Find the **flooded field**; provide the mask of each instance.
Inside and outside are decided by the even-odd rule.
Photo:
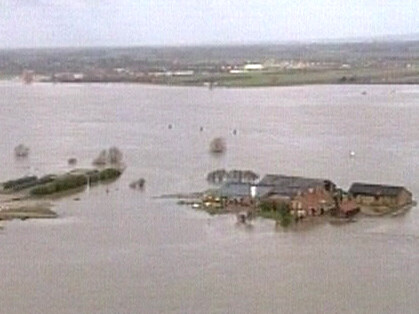
[[[185,207],[177,206],[175,201],[152,198],[164,194],[199,191],[207,188],[206,173],[217,168],[253,170],[261,174],[272,173],[328,178],[346,190],[353,181],[367,181],[407,186],[417,200],[419,196],[419,86],[319,86],[248,89],[213,89],[131,85],[23,85],[3,81],[0,85],[0,165],[0,181],[29,174],[39,175],[70,170],[66,160],[75,156],[80,167],[88,166],[101,150],[114,145],[122,149],[127,169],[118,181],[86,190],[77,196],[54,200],[60,218],[52,220],[8,222],[0,232],[0,313],[357,313],[415,313],[419,307],[419,207],[414,208],[403,216],[359,219],[356,223],[339,226],[321,222],[317,224],[300,224],[296,230],[277,229],[272,221],[258,219],[251,227],[237,226],[235,216],[213,216]],[[208,153],[209,142],[218,135],[226,138],[227,154],[216,157]],[[16,160],[12,149],[21,142],[31,148],[29,159]],[[145,191],[130,190],[129,183],[141,177],[146,179]]]

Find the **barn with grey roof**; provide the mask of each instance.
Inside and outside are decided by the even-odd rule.
[[[412,193],[404,187],[400,186],[395,186],[374,184],[364,183],[353,183],[349,190],[349,194],[353,196],[359,205],[370,206],[384,206],[394,208],[399,208],[407,205],[412,204]]]

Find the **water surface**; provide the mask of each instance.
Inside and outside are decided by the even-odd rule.
[[[271,221],[257,220],[250,229],[237,225],[234,216],[212,216],[184,207],[178,207],[173,200],[154,200],[155,195],[206,189],[205,174],[217,168],[243,168],[263,172],[329,178],[345,189],[354,181],[383,182],[404,185],[417,196],[419,192],[419,88],[415,86],[319,86],[248,89],[215,89],[129,85],[22,85],[14,83],[0,83],[0,147],[1,181],[18,176],[69,170],[66,159],[77,156],[80,166],[88,166],[101,149],[116,145],[124,152],[127,169],[120,180],[108,186],[99,186],[82,193],[78,202],[71,197],[55,201],[60,219],[48,221],[10,222],[0,234],[0,313],[7,313],[265,313],[415,313],[419,307],[419,216],[417,207],[401,217],[368,218],[340,227],[324,223],[298,226],[298,230],[277,230]],[[224,136],[229,149],[223,157],[215,158],[208,154],[208,144],[214,136]],[[31,154],[28,160],[15,160],[12,149],[21,142],[31,147]],[[147,187],[143,193],[128,189],[128,183],[140,177],[147,178]],[[351,150],[356,153],[355,159],[348,156]]]

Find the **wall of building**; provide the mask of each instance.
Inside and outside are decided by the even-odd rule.
[[[376,196],[362,195],[358,195],[356,198],[356,202],[361,205],[372,206],[384,206],[391,207],[398,206],[398,204],[397,197],[383,196]]]
[[[324,211],[327,211],[332,205],[333,207],[334,201],[332,195],[323,188],[318,187],[318,188],[311,190],[305,192],[300,195],[296,196],[291,203],[292,210],[304,210],[309,215],[315,214],[319,214]]]
[[[412,198],[412,194],[406,190],[404,190],[398,195],[397,200],[397,205],[400,206],[404,206],[412,203],[413,199]]]

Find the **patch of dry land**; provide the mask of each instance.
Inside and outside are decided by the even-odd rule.
[[[85,187],[116,179],[121,175],[123,170],[119,168],[107,168],[102,170],[94,169],[79,169],[60,175],[49,175],[39,178],[34,176],[30,177],[25,177],[5,182],[0,185],[0,221],[4,221],[16,219],[26,220],[27,219],[49,219],[59,217],[52,209],[53,205],[50,200],[52,196],[65,196],[72,192],[77,192],[84,189]]]
[[[55,218],[58,216],[55,212],[51,210],[52,204],[50,203],[39,202],[27,201],[16,201],[10,203],[2,204],[0,208],[0,220],[8,220],[19,219],[23,220],[30,219],[42,219]]]

